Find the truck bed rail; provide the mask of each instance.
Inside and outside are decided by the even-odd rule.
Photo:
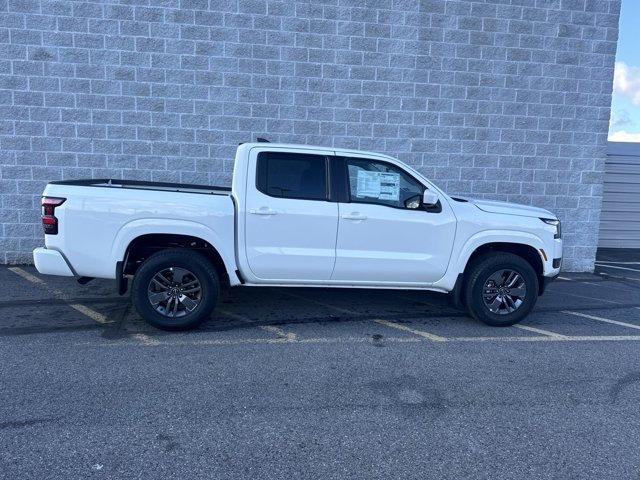
[[[71,180],[51,181],[50,184],[58,185],[79,186],[110,188],[120,188],[177,192],[188,193],[218,195],[228,195],[232,192],[230,187],[200,185],[160,182],[130,180],[110,179],[80,179],[76,180]]]

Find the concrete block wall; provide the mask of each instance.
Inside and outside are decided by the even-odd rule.
[[[89,177],[107,177],[218,184],[229,184],[236,144],[263,136],[271,140],[365,149],[389,153],[415,166],[450,193],[533,204],[555,210],[564,222],[566,270],[590,270],[593,264],[597,238],[620,0],[335,0],[299,2],[263,0],[179,0],[96,2],[53,0],[0,0],[0,167],[1,227],[0,260],[8,263],[30,261],[30,250],[44,242],[39,221],[39,195],[48,180]]]

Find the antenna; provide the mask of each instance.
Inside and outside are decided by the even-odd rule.
[[[270,141],[262,137],[257,137],[257,142],[264,143],[270,143]]]

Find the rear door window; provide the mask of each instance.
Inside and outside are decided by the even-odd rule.
[[[315,200],[324,200],[328,199],[327,178],[327,157],[320,155],[278,152],[262,152],[258,154],[256,186],[259,191],[269,196],[283,198]]]

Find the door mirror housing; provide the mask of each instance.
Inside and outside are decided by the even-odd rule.
[[[432,207],[436,206],[439,200],[438,194],[428,189],[424,191],[423,196],[423,206],[426,208]]]

